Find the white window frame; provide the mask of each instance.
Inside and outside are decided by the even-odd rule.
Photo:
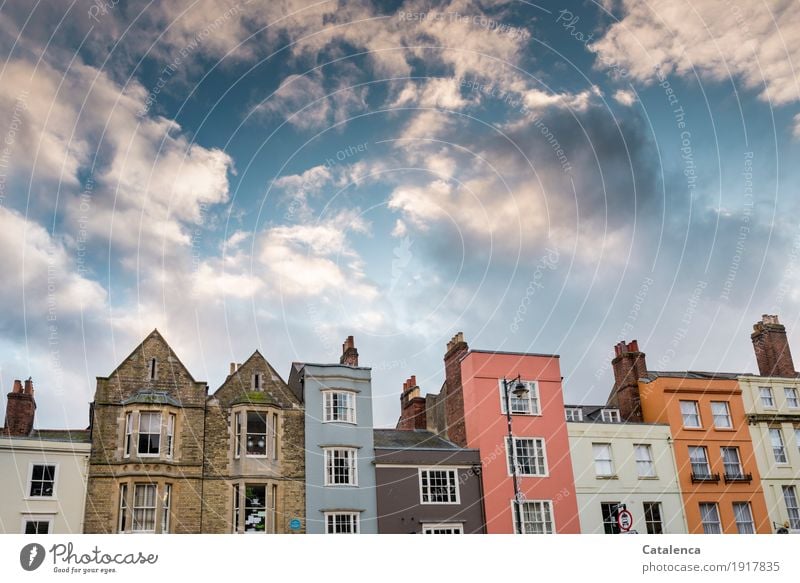
[[[360,534],[360,512],[324,512],[325,526],[325,534]],[[354,531],[350,533],[340,533],[330,532],[329,529],[328,518],[337,516],[349,516],[351,520],[353,520]]]
[[[645,524],[645,533],[650,534],[651,525],[657,525],[661,532],[658,534],[665,534],[663,515],[663,506],[661,501],[643,501],[643,516]],[[658,512],[658,521],[648,519],[647,510],[647,504],[654,508],[657,508]]]
[[[722,526],[718,503],[714,502],[700,502],[699,507],[701,522],[705,534],[723,534]],[[703,510],[703,506],[712,506],[714,510],[716,517],[716,522],[707,522],[703,519],[705,518]],[[706,531],[707,526],[716,526],[719,532],[710,533]]]
[[[784,395],[787,407],[791,409],[796,409],[800,408],[800,394],[799,396],[797,388],[791,387],[784,387]],[[793,394],[793,398],[790,398],[789,394]],[[790,404],[790,401],[794,401],[794,405]]]
[[[693,429],[702,428],[703,426],[699,408],[699,402],[695,400],[679,400],[679,406],[682,419],[682,427]],[[697,425],[687,425],[686,421],[687,415],[697,417]],[[685,413],[683,407],[684,403],[692,405],[694,410],[694,413]]]
[[[25,535],[28,522],[43,522],[48,524],[47,533],[42,534],[54,534],[53,527],[55,515],[51,514],[26,514],[22,516],[20,533]]]
[[[130,531],[134,533],[157,533],[156,528],[159,522],[159,484],[155,483],[132,483],[132,503],[130,506]],[[152,509],[153,515],[153,529],[134,529],[136,522],[136,513],[137,509],[144,510]],[[154,493],[153,506],[146,506],[136,507],[136,494],[137,488],[154,488]]]
[[[24,499],[31,500],[57,500],[57,492],[59,469],[59,464],[54,462],[40,461],[33,461],[29,463],[25,494]],[[31,491],[34,466],[50,466],[54,467],[53,478],[53,492],[52,496],[37,496],[31,495]]]
[[[422,534],[464,534],[464,528],[463,523],[422,523]],[[449,530],[453,532],[434,532],[438,530]]]
[[[460,496],[460,489],[458,468],[440,467],[433,466],[433,467],[418,468],[418,475],[420,498],[420,504],[427,505],[457,505],[461,503]],[[448,476],[448,493],[451,486],[455,486],[455,500],[450,500],[443,502],[430,500],[432,494],[430,480],[430,472],[445,472]],[[429,500],[425,501],[426,492],[423,483],[423,474],[428,473],[428,491],[427,493]]]
[[[776,405],[773,390],[772,392],[772,387],[765,387],[761,386],[763,387],[759,387],[759,395],[761,404],[763,408],[768,409],[775,409]],[[769,398],[769,404],[765,403],[765,398]],[[767,394],[765,396],[765,390]]]
[[[172,494],[172,483],[164,483],[162,492],[160,496],[160,510],[159,510],[161,526],[161,534],[168,534],[171,524]],[[159,495],[157,491],[157,498]]]
[[[243,436],[247,431],[243,432],[243,420],[242,418],[244,411],[236,411],[234,414],[234,459],[241,459],[241,452]]]
[[[754,518],[751,505],[749,501],[732,502],[732,510],[736,527],[739,534],[756,534]],[[737,506],[744,506],[747,510],[747,514],[749,518],[749,521],[738,521],[739,516],[737,513]],[[743,532],[740,525],[749,525],[749,531]]]
[[[743,477],[745,474],[740,451],[738,446],[720,446],[720,452],[722,459],[724,473],[726,477]],[[737,468],[737,474],[728,474],[728,467],[730,464],[727,460],[725,454],[726,450],[732,450],[736,452]]]
[[[347,487],[358,486],[358,452],[357,448],[347,447],[323,447],[324,455],[324,485],[330,487]],[[346,483],[333,483],[332,479],[334,471],[332,464],[334,457],[334,452],[348,452],[349,462],[348,466],[350,481]]]
[[[322,391],[323,395],[323,423],[340,423],[357,424],[356,392],[347,390],[338,389],[334,390],[326,390]],[[346,414],[346,418],[342,419],[336,418],[335,411],[339,409],[333,407],[333,400],[335,395],[346,396],[349,402],[349,406],[344,407]]]
[[[568,422],[583,422],[583,409],[576,407],[566,407],[565,410],[565,420]]]
[[[795,438],[796,442],[796,446],[798,450],[798,453],[800,453],[800,428],[796,427],[794,429]]]
[[[556,532],[554,512],[552,500],[525,500],[517,503],[513,500],[511,501],[512,517],[514,524],[514,532],[518,534],[516,526],[521,525],[522,530],[522,534],[553,534]],[[545,532],[541,533],[527,532],[526,525],[521,507],[528,504],[542,504],[541,512],[544,514],[544,506],[548,507],[549,523],[542,522]],[[520,512],[520,520],[517,519],[517,512]]]
[[[133,450],[134,440],[134,411],[130,411],[125,414],[123,444],[123,457],[129,459]],[[138,450],[138,443],[137,445],[137,452]]]
[[[119,498],[118,503],[117,528],[117,533],[123,533],[130,532],[131,511],[128,502],[128,496],[129,486],[126,482],[119,485],[118,494]]]
[[[592,454],[595,473],[595,477],[602,478],[616,477],[616,470],[614,460],[612,444],[609,442],[592,442]],[[598,459],[596,448],[600,447],[607,448],[609,459]],[[610,466],[610,473],[600,473],[598,467],[598,462],[604,463],[607,462]]]
[[[521,382],[525,384],[528,390],[528,396],[525,400],[528,404],[527,411],[515,411],[513,404],[516,398],[513,395],[513,387],[510,388],[512,392],[509,396],[512,409],[512,415],[537,416],[542,416],[542,411],[538,380],[534,381],[522,380]],[[501,407],[501,413],[505,415],[506,413],[505,388],[503,379],[498,379]]]
[[[731,429],[733,428],[729,405],[727,401],[711,401],[710,405],[712,414],[712,419],[713,427],[717,429]],[[725,409],[724,417],[727,421],[727,425],[717,425],[717,418],[723,416],[715,412],[714,407],[716,405],[723,405]]]
[[[771,448],[773,453],[773,459],[776,465],[780,465],[782,466],[789,465],[789,459],[782,430],[781,428],[770,427],[768,431],[770,439]],[[783,457],[783,461],[778,460],[778,451],[779,449],[782,457]],[[778,437],[779,447],[776,446],[774,438],[776,436]]]
[[[612,408],[610,409],[605,409],[605,408],[601,410],[601,421],[609,423],[617,423],[621,422],[621,417],[619,409]]]
[[[636,463],[637,473],[637,477],[641,479],[648,479],[657,478],[656,468],[651,444],[638,443],[640,444],[634,444],[634,455]],[[641,469],[644,464],[649,464],[650,473],[642,473]],[[639,456],[640,448],[647,453],[647,459],[640,459]]]
[[[175,432],[177,421],[177,417],[175,413],[171,413],[167,412],[167,423],[165,432],[166,442],[166,456],[168,459],[172,459],[174,455],[175,441]]]
[[[156,458],[160,457],[163,449],[163,411],[159,410],[143,410],[138,412],[138,418],[136,438],[136,453],[138,458]],[[141,423],[143,415],[158,415],[158,429],[159,443],[158,452],[154,453],[142,453],[140,450],[142,431]],[[150,432],[148,433],[144,433],[144,435],[153,435],[157,433]]]
[[[790,528],[794,530],[800,529],[800,502],[798,502],[797,487],[794,485],[786,485],[786,484],[781,487],[783,501],[787,511],[787,516],[790,524]],[[791,494],[792,499],[793,497],[794,506],[789,506],[789,497],[787,493]]]
[[[244,455],[248,458],[257,458],[264,459],[269,457],[269,452],[271,440],[270,424],[271,420],[270,411],[255,409],[241,411],[244,421],[243,425],[244,433]],[[251,432],[249,428],[249,413],[259,414],[263,416],[264,420],[265,430],[264,434]],[[248,450],[248,436],[252,434],[257,436],[264,435],[264,453],[250,453]]]
[[[517,477],[549,477],[549,467],[546,448],[546,440],[542,437],[530,436],[514,436],[514,454],[513,461],[518,467]],[[541,473],[522,473],[517,462],[517,452],[516,443],[520,441],[534,441],[536,447],[541,451],[543,467],[538,469],[542,470]],[[511,464],[512,460],[509,448],[509,438],[506,436],[504,440],[506,452],[507,470],[509,476],[513,476],[512,468]]]
[[[690,463],[690,468],[693,476],[697,476],[703,478],[711,477],[713,474],[707,446],[688,445],[687,451]],[[695,449],[703,452],[703,457],[704,465],[706,470],[703,474],[695,473],[695,465],[699,465],[698,461],[693,460],[692,455],[692,450]]]

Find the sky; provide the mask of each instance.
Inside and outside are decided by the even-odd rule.
[[[15,378],[34,378],[38,427],[86,427],[97,376],[107,376],[153,328],[158,328],[197,380],[207,380],[211,393],[223,383],[230,362],[243,362],[257,348],[286,379],[292,361],[337,362],[345,336],[354,335],[362,366],[372,366],[375,426],[395,425],[403,381],[414,373],[423,392],[439,392],[446,342],[459,330],[472,348],[559,354],[567,402],[604,403],[614,380],[609,365],[617,341],[638,339],[650,369],[756,372],[749,332],[763,313],[779,314],[795,347],[800,347],[800,196],[800,80],[800,11],[794,1],[622,0],[551,2],[476,0],[382,2],[321,0],[65,1],[0,0],[0,388],[8,393]]]

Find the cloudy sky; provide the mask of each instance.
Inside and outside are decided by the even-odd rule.
[[[608,364],[617,340],[638,338],[652,369],[755,371],[748,331],[762,313],[778,313],[800,351],[800,226],[800,80],[800,12],[795,1],[666,0],[544,3],[492,0],[376,2],[352,0],[10,1],[0,2],[0,302],[0,387],[7,393],[15,378],[35,378],[39,427],[85,427],[96,376],[105,376],[156,326],[198,379],[218,388],[231,361],[243,362],[257,347],[284,376],[292,361],[335,362],[345,336],[354,334],[363,365],[373,367],[376,425],[394,425],[403,378],[415,373],[424,391],[439,391],[445,342],[459,330],[474,348],[560,354],[568,402],[604,402],[612,382]]]

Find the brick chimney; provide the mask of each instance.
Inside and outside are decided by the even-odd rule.
[[[417,384],[415,374],[404,382],[402,392],[400,397],[401,403],[401,414],[398,422],[396,428],[402,430],[426,429],[427,425],[426,406],[426,399],[420,395],[420,388]]]
[[[29,377],[24,384],[24,389],[21,380],[15,380],[13,387],[12,392],[7,395],[7,401],[4,427],[2,431],[2,435],[16,436],[21,437],[30,435],[33,429],[34,418],[36,406],[34,396],[34,390],[32,381]]]
[[[754,324],[754,330],[751,336],[760,375],[768,377],[796,377],[797,374],[794,367],[785,327],[779,323],[778,316],[765,314],[760,321]]]
[[[354,345],[354,337],[349,335],[343,344],[343,352],[340,358],[340,364],[356,367],[358,366],[358,352]]]
[[[622,341],[615,345],[615,356],[612,363],[615,379],[614,386],[607,405],[619,408],[621,417],[624,421],[643,422],[638,382],[639,378],[644,377],[647,373],[645,354],[639,351],[638,340],[633,340],[629,343]]]
[[[463,332],[459,332],[447,343],[447,351],[444,357],[445,369],[445,415],[446,431],[448,439],[463,447],[467,446],[465,423],[465,412],[462,379],[461,374],[461,360],[469,350],[468,344],[464,340]]]

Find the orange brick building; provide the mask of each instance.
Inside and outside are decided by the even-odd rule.
[[[755,457],[737,374],[697,372],[656,372],[647,370],[645,357],[635,340],[630,343],[621,342],[615,346],[614,370],[615,384],[609,399],[609,405],[619,408],[622,418],[631,421],[670,424],[674,453],[689,533],[772,533]]]

